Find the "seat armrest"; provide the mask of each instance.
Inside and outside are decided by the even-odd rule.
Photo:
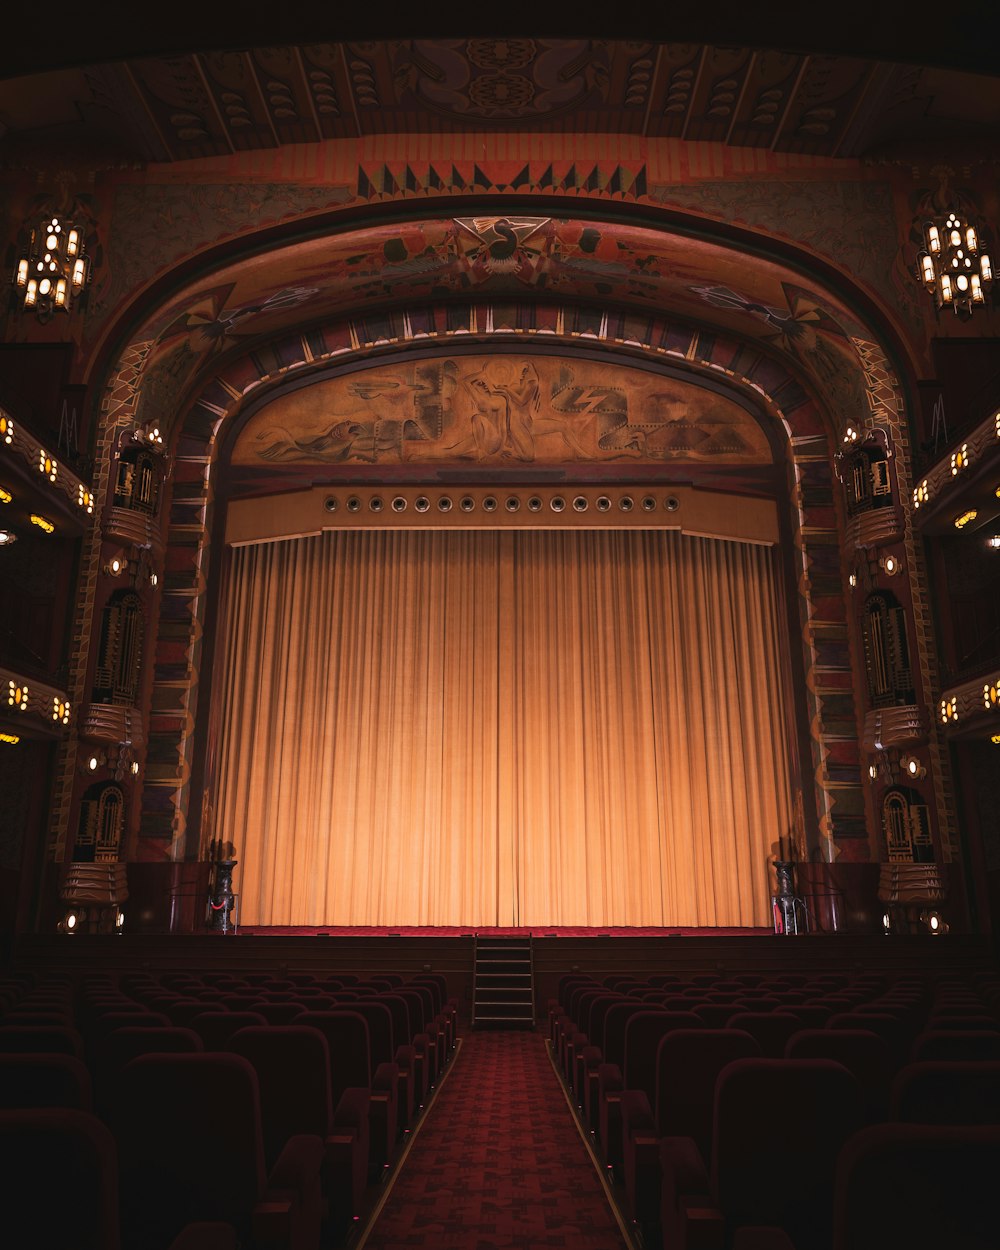
[[[291,1246],[294,1220],[293,1199],[285,1197],[265,1198],[253,1207],[251,1218],[251,1234],[254,1246],[264,1250],[281,1250]]]
[[[379,1064],[374,1074],[372,1084],[372,1096],[376,1097],[381,1093],[393,1092],[397,1088],[399,1072],[398,1065],[394,1062],[384,1062]]]
[[[708,1168],[697,1144],[692,1137],[664,1137],[660,1143],[660,1155],[664,1176],[670,1171],[672,1187],[679,1198],[694,1194],[708,1194],[710,1187]]]
[[[368,1121],[370,1102],[370,1095],[368,1090],[358,1087],[348,1087],[342,1094],[333,1115],[333,1125],[335,1129],[359,1129]]]
[[[656,1126],[646,1093],[640,1090],[624,1090],[621,1094],[621,1112],[623,1137],[630,1137],[640,1133],[650,1137],[656,1137]]]
[[[604,1063],[598,1066],[598,1075],[599,1089],[602,1096],[611,1091],[620,1091],[623,1087],[623,1080],[620,1068],[615,1064]]]
[[[272,1169],[267,1181],[268,1195],[273,1196],[275,1191],[300,1192],[321,1170],[325,1153],[323,1139],[314,1134],[301,1134],[292,1137],[287,1141]]]

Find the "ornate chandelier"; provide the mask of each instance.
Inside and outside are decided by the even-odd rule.
[[[968,317],[976,305],[984,305],[993,281],[991,258],[983,248],[976,227],[952,211],[944,221],[927,221],[923,227],[924,247],[917,256],[917,275],[933,297],[938,308],[952,307],[959,316]]]
[[[87,255],[81,229],[76,225],[53,216],[32,232],[27,250],[17,260],[12,281],[23,309],[33,309],[41,321],[47,321],[55,310],[70,311],[74,300],[81,294],[91,277],[91,261]]]

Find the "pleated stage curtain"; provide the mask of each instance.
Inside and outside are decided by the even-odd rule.
[[[232,550],[218,648],[222,663],[213,835],[236,846],[242,923],[262,925],[759,925],[771,922],[767,862],[771,844],[791,823],[784,629],[773,551],[766,547],[652,531],[340,532]]]

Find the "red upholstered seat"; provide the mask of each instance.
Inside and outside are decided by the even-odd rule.
[[[661,1039],[675,1029],[700,1027],[702,1021],[692,1012],[643,1011],[628,1019],[625,1035],[624,1064],[620,1069],[613,1064],[602,1064],[599,1070],[599,1139],[605,1162],[613,1168],[620,1169],[623,1164],[620,1109],[622,1090],[641,1090],[651,1102],[655,1094],[657,1055]]]
[[[318,1028],[326,1038],[329,1050],[331,1097],[336,1106],[346,1089],[358,1088],[369,1091],[370,1103],[369,1167],[371,1174],[380,1171],[392,1156],[395,1144],[397,1112],[398,1071],[394,1064],[373,1065],[368,1025],[363,1015],[353,1010],[333,1010],[318,1012],[304,1012],[293,1023]]]
[[[309,1026],[289,1025],[281,1026],[251,1026],[238,1031],[230,1041],[232,1051],[249,1059],[257,1072],[261,1101],[262,1124],[267,1165],[272,1167],[290,1139],[299,1134],[317,1134],[324,1142],[323,1188],[327,1204],[326,1235],[332,1239],[342,1236],[355,1216],[360,1216],[367,1177],[369,1148],[369,1091],[359,1088],[344,1090],[335,1108],[331,1098],[329,1050],[325,1034]]]
[[[3,1196],[2,1232],[5,1246],[41,1250],[120,1250],[116,1145],[109,1129],[94,1116],[78,1109],[36,1109],[0,1110],[0,1174]]]
[[[914,1123],[945,1125],[1000,1125],[1000,1061],[968,1062],[944,1061],[928,1061],[911,1064],[901,1069],[893,1083],[890,1097],[889,1114],[892,1120]]]
[[[910,1057],[913,1062],[936,1060],[970,1061],[974,1062],[1000,1060],[1000,1030],[994,1033],[980,1030],[960,1031],[927,1030],[914,1039]]]
[[[771,1012],[740,1012],[730,1017],[727,1027],[740,1030],[750,1034],[757,1040],[761,1055],[767,1058],[781,1059],[784,1055],[785,1048],[790,1037],[802,1027],[795,1016],[775,1010]]]
[[[72,1055],[80,1059],[84,1059],[84,1046],[82,1036],[75,1028],[55,1025],[5,1025],[0,1028],[0,1052],[11,1053],[59,1053]]]
[[[828,1250],[833,1199],[833,1175],[838,1152],[863,1121],[863,1100],[857,1081],[842,1065],[827,1060],[782,1060],[747,1058],[730,1063],[720,1072],[716,1086],[712,1152],[708,1177],[698,1171],[695,1161],[677,1155],[674,1138],[661,1143],[663,1182],[661,1209],[665,1245],[694,1248],[710,1235],[713,1244],[730,1244],[740,1227],[773,1226],[783,1229],[798,1250]]]
[[[228,1050],[231,1037],[242,1028],[258,1025],[264,1025],[268,1022],[264,1016],[254,1011],[208,1011],[193,1017],[189,1027],[201,1037],[205,1051]]]
[[[715,1086],[720,1071],[733,1060],[760,1056],[759,1045],[751,1035],[735,1029],[680,1029],[666,1034],[659,1043],[654,1100],[650,1100],[640,1091],[623,1091],[621,1102],[623,1174],[631,1214],[644,1227],[657,1223],[660,1207],[659,1139],[666,1137],[690,1139],[704,1160],[711,1158]]]
[[[0,1109],[49,1108],[64,1108],[90,1112],[92,1108],[92,1091],[90,1073],[84,1064],[74,1056],[61,1054],[28,1054],[0,1053]]]
[[[791,1059],[826,1059],[841,1063],[856,1077],[864,1095],[867,1122],[876,1122],[886,1117],[890,1084],[894,1067],[888,1045],[883,1037],[866,1030],[830,1029],[803,1029],[789,1038],[784,1057]]]
[[[198,1221],[220,1221],[232,1224],[251,1246],[261,1240],[293,1250],[317,1250],[320,1240],[322,1143],[318,1136],[293,1137],[268,1175],[265,1164],[257,1075],[251,1063],[241,1056],[227,1053],[145,1054],[123,1068],[111,1122],[118,1143],[123,1241],[128,1250],[159,1250],[187,1224]]]
[[[911,1250],[994,1250],[997,1245],[996,1177],[1000,1174],[1000,1127],[948,1127],[911,1124],[874,1125],[853,1136],[843,1149],[837,1164],[833,1250],[885,1250],[889,1247]]]

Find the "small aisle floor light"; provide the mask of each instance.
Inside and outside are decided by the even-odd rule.
[[[924,247],[917,255],[917,275],[931,294],[938,309],[951,307],[962,318],[970,317],[974,307],[985,305],[993,282],[992,261],[980,238],[977,228],[952,211],[945,220],[925,221],[923,228]]]
[[[91,260],[87,255],[82,230],[79,226],[54,216],[44,221],[38,229],[32,230],[27,250],[21,252],[16,263],[12,280],[21,309],[34,311],[41,321],[48,321],[56,310],[71,311],[74,302],[85,289],[91,278]]]

